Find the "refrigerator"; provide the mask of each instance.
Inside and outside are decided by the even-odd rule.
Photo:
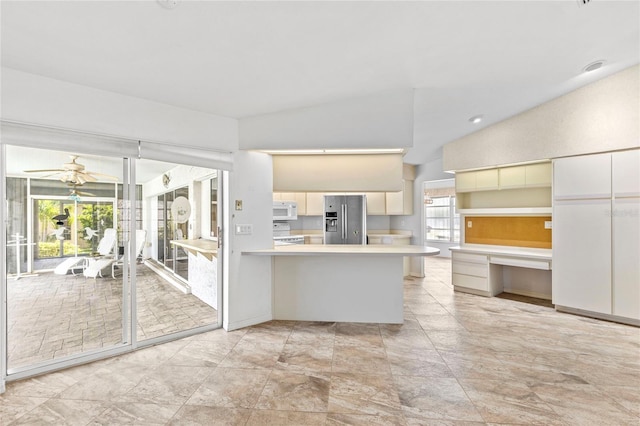
[[[366,195],[325,195],[324,200],[324,244],[355,244],[366,245]]]

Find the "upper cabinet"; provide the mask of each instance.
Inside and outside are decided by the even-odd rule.
[[[395,192],[387,192],[385,195],[385,199],[386,215],[413,215],[413,181],[404,180],[403,183],[403,191]],[[368,214],[374,214],[373,212]]]
[[[603,198],[611,197],[611,153],[606,153],[574,157],[563,158],[555,161],[554,172],[554,196],[555,200],[566,199]]]
[[[499,188],[498,169],[488,169],[486,170],[482,170],[456,173],[456,192],[484,191],[485,190],[495,190]]]
[[[512,209],[511,214],[547,214],[551,212],[551,193],[552,167],[550,161],[530,164],[456,173],[457,210],[461,212],[481,214],[484,210],[488,212],[498,209],[507,213],[506,209]]]
[[[413,215],[413,185],[415,178],[415,167],[404,163],[403,170],[402,190],[395,192],[365,192],[367,199],[367,215]],[[280,201],[296,201],[298,204],[298,216],[321,216],[324,212],[324,192],[273,192],[273,199]],[[341,194],[349,194],[349,192],[338,192]],[[352,194],[362,194],[362,192],[355,192]]]
[[[298,215],[307,215],[307,194],[298,192],[273,192],[273,201],[296,201],[298,210]]]
[[[552,176],[552,170],[551,163],[540,163],[535,164],[507,167],[497,169],[499,176],[499,185],[500,189],[515,188],[538,187],[546,187],[551,186]]]

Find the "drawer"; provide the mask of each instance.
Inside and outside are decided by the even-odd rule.
[[[452,273],[452,284],[455,286],[467,288],[484,291],[489,291],[488,280],[487,278],[478,277],[466,275],[456,273]]]
[[[488,275],[488,268],[486,264],[454,261],[452,264],[452,272],[459,274],[469,275],[486,278]]]
[[[551,268],[549,260],[538,260],[517,258],[497,256],[491,256],[490,263],[508,266],[512,266],[526,268],[546,270],[550,270]]]
[[[452,255],[452,259],[455,261],[460,261],[476,263],[487,264],[488,260],[487,255],[481,254],[473,254],[469,253],[453,252]]]

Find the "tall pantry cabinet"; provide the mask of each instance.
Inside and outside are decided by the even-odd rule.
[[[581,310],[603,315],[640,321],[640,149],[617,152],[557,159],[553,163],[553,259],[552,280],[553,303],[560,309],[565,308]]]

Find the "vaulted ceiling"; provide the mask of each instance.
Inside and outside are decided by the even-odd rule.
[[[636,1],[614,1],[594,0],[580,7],[581,1],[463,1],[297,2],[205,1],[173,0],[178,5],[171,10],[161,6],[164,1],[1,1],[2,66],[22,71],[154,101],[223,116],[241,118],[394,90],[415,89],[414,145],[405,158],[415,165],[433,158],[443,144],[640,62],[640,3]],[[581,76],[582,67],[595,60],[606,60],[604,68]],[[469,116],[483,114],[485,119],[479,126],[468,123]]]

